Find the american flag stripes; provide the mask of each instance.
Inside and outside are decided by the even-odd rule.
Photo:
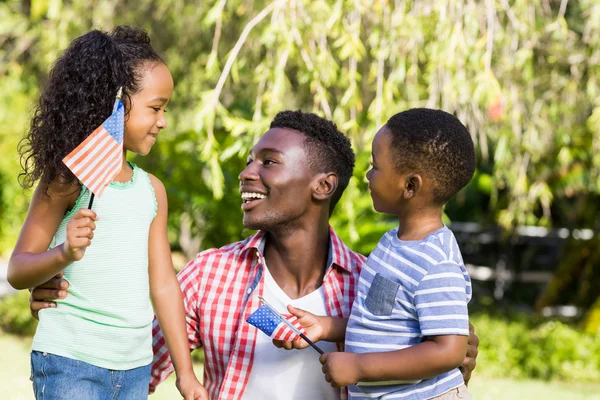
[[[280,314],[264,304],[248,317],[246,321],[274,339],[288,341],[298,339],[299,335],[295,330],[305,334],[305,332],[295,316],[288,314]]]
[[[124,106],[121,101],[117,99],[111,116],[62,160],[72,172],[91,192],[100,197],[106,187],[120,171],[123,163]]]

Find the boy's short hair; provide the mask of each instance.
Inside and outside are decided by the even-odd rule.
[[[426,175],[432,178],[434,184],[433,191],[433,201],[439,205],[444,205],[461,189],[468,184],[474,173],[476,161],[473,142],[470,134],[464,125],[455,117],[445,111],[422,108],[415,108],[397,114],[391,117],[386,125],[391,135],[391,151],[397,173],[403,173],[412,171]]]
[[[298,131],[306,137],[304,146],[311,170],[316,173],[333,172],[338,175],[338,186],[331,199],[330,212],[332,212],[347,186],[353,173],[355,158],[350,141],[344,134],[339,131],[334,123],[315,114],[289,110],[279,112],[270,124],[270,128],[284,128]]]

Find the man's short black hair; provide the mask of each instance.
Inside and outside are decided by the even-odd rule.
[[[446,203],[461,189],[468,184],[474,173],[476,161],[473,142],[467,129],[457,118],[443,111],[423,108],[416,108],[399,113],[390,118],[386,125],[391,135],[392,154],[397,172],[404,173],[411,171],[426,174],[434,180],[433,201],[440,206]]]
[[[338,186],[332,197],[330,208],[331,213],[347,187],[352,175],[355,162],[355,156],[348,138],[338,130],[335,123],[311,113],[305,113],[299,111],[283,111],[278,113],[270,124],[270,128],[279,128],[292,129],[300,132],[305,136],[304,149],[307,156],[311,170],[316,173],[333,172],[338,176]]]

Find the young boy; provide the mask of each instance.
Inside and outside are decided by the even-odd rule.
[[[471,283],[454,236],[442,222],[443,208],[446,202],[471,180],[475,167],[474,147],[469,133],[459,120],[442,110],[412,109],[393,116],[377,133],[372,145],[372,167],[367,176],[375,211],[398,216],[400,225],[385,234],[369,257],[362,271],[350,318],[346,320],[317,316],[289,306],[289,311],[297,316],[311,338],[315,340],[338,341],[345,336],[345,352],[327,353],[320,357],[326,380],[336,387],[349,386],[350,399],[471,399],[458,368],[465,356],[469,331],[467,304],[471,297]],[[287,348],[301,348],[306,346],[303,340],[275,344]]]

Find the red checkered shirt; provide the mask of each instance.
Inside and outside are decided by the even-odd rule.
[[[207,250],[200,253],[179,272],[178,277],[183,294],[190,350],[203,347],[205,353],[204,384],[212,400],[221,399],[228,400],[241,398],[245,390],[253,363],[257,329],[244,321],[260,305],[257,295],[263,295],[264,286],[263,271],[265,260],[260,250],[265,239],[265,232],[260,232],[245,240],[216,249]],[[359,274],[365,260],[363,256],[348,249],[330,227],[329,265],[324,276],[323,285],[328,315],[336,317],[349,317],[351,308],[357,289]],[[155,319],[153,329],[153,342],[154,358],[150,388],[150,392],[173,372],[173,367],[162,333]],[[347,398],[346,389],[339,392],[341,400]]]

